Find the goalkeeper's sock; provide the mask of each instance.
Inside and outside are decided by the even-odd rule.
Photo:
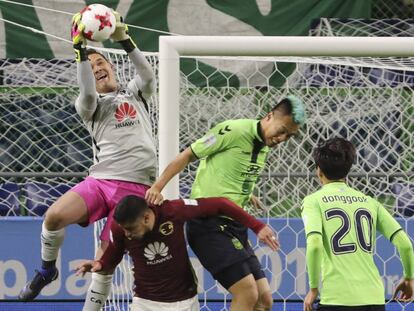
[[[132,52],[137,46],[136,45],[134,41],[130,38],[127,39],[122,41],[119,41],[119,42],[125,51],[128,53]]]
[[[103,307],[110,292],[112,280],[112,275],[105,275],[97,273],[92,273],[92,280],[87,292],[83,309],[83,311],[99,311]]]
[[[42,224],[41,241],[41,251],[42,265],[42,269],[47,270],[54,267],[58,254],[61,245],[62,245],[64,238],[64,229],[53,231],[47,229],[44,223]]]

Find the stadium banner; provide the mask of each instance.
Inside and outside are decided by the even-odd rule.
[[[256,236],[250,231],[251,241],[270,281],[274,299],[280,299],[284,297],[290,300],[303,299],[308,289],[306,272],[305,243],[303,224],[301,219],[292,218],[290,219],[270,219],[268,223],[277,231],[282,249],[278,252],[273,252],[266,246],[258,247]],[[0,248],[0,299],[16,299],[20,290],[33,275],[35,269],[39,268],[40,262],[40,235],[42,218],[20,217],[9,217],[0,220],[0,234],[3,238]],[[94,252],[93,227],[83,228],[73,224],[66,229],[65,240],[57,263],[60,273],[59,279],[43,290],[38,299],[84,299],[90,280],[90,273],[84,278],[75,275],[74,268],[81,260],[93,258]],[[400,261],[392,244],[382,237],[378,237],[377,242],[379,255],[375,259],[382,275],[385,271],[384,283],[387,298],[391,297],[394,285],[400,278],[402,274],[402,269]],[[216,285],[210,274],[202,268],[198,260],[190,250],[190,257],[199,280],[200,299],[204,299],[204,295],[209,299],[223,299],[224,289]],[[414,237],[414,219],[406,219],[404,227],[410,236]]]
[[[361,1],[355,0],[344,1],[340,0],[320,0],[316,3],[308,0],[264,0],[259,1],[251,0],[244,1],[242,5],[235,5],[232,1],[210,0],[195,0],[191,1],[173,0],[164,1],[142,0],[138,1],[124,0],[101,0],[100,3],[116,10],[125,17],[126,23],[130,25],[129,30],[141,50],[149,52],[158,52],[158,37],[167,33],[183,35],[272,36],[307,36],[310,29],[320,17],[365,19],[371,17],[372,0]],[[86,6],[95,2],[90,0],[63,1],[47,0],[21,0],[26,6],[0,1],[1,16],[10,23],[0,21],[0,58],[74,58],[70,35],[71,16]],[[202,63],[196,65],[193,59],[181,60],[181,70],[186,74],[192,73],[196,68],[209,78],[209,86],[222,87],[230,81],[232,87],[246,86],[246,78],[256,68],[251,64],[220,63],[213,59],[204,59]],[[289,75],[295,67],[290,64],[280,64],[277,69],[284,74],[272,75],[270,84],[276,87],[285,84],[285,77]],[[94,46],[109,48],[120,48],[119,45],[108,40],[102,43],[87,43]],[[189,81],[198,86],[205,86],[204,78],[192,74]],[[273,64],[262,64],[265,72],[273,70]],[[31,29],[39,30],[45,33],[35,32]]]
[[[130,31],[136,40],[141,49],[148,51],[158,51],[158,32],[147,29],[151,29],[183,35],[248,35],[252,36],[287,35],[307,35],[313,19],[321,17],[371,18],[372,0],[366,1],[351,0],[347,1],[337,0],[321,0],[316,2],[305,0],[278,0],[266,1],[246,0],[241,6],[230,1],[212,0],[194,0],[190,1],[174,0],[163,1],[143,0],[138,1],[124,0],[99,0],[100,3],[118,11],[123,16],[128,24],[146,28],[130,27]],[[92,0],[59,1],[53,0],[20,0],[6,2],[0,1],[0,15],[3,19],[11,22],[0,21],[0,58],[20,58],[25,57],[54,58],[65,58],[73,56],[70,40],[70,28],[72,15],[81,10],[84,6],[97,2]],[[45,32],[53,36],[47,36],[42,33],[35,32],[29,28]],[[105,47],[114,46],[107,40]],[[65,43],[62,39],[69,40]]]

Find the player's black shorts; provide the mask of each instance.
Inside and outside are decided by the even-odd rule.
[[[327,311],[385,311],[385,305],[376,305],[356,306],[343,306],[325,305],[319,304],[318,309],[316,310]]]
[[[214,275],[213,276],[224,288],[228,289],[234,284],[246,276],[252,274],[255,280],[261,279],[266,277],[265,276],[260,264],[256,256],[253,256],[243,261],[238,262],[222,270]]]
[[[228,288],[235,283],[247,275],[252,273],[255,279],[260,279],[265,277],[260,264],[252,249],[248,240],[247,228],[240,224],[230,219],[222,217],[211,217],[207,218],[199,218],[187,222],[187,238],[189,244],[203,266],[212,274],[214,278],[220,282],[223,287]]]

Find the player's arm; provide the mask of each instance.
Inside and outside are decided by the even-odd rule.
[[[123,22],[123,18],[118,12],[114,11],[113,12],[116,18],[116,27],[114,32],[110,38],[114,41],[119,43],[128,54],[129,57],[137,71],[138,75],[130,82],[129,86],[134,92],[137,97],[139,91],[142,91],[142,96],[146,99],[150,97],[154,93],[155,89],[155,76],[151,66],[142,52],[138,48],[135,43],[132,39],[129,34],[127,25]]]
[[[99,260],[102,265],[102,269],[105,271],[111,271],[121,262],[123,257],[125,253],[125,245],[124,243],[125,235],[123,230],[114,220],[111,225],[111,229],[110,242],[107,248]]]
[[[111,238],[110,242],[99,260],[88,260],[81,263],[75,270],[77,275],[83,275],[87,272],[106,272],[110,273],[121,261],[125,252],[125,248],[123,240],[124,238],[124,234],[121,228],[114,222],[112,222],[111,229]]]
[[[309,279],[309,285],[310,289],[304,301],[304,311],[311,311],[313,303],[317,297],[318,293],[318,288],[320,280],[321,267],[323,254],[322,227],[322,218],[318,203],[318,202],[310,197],[306,197],[303,202],[302,207],[302,218],[304,223],[306,238],[306,260]]]
[[[381,204],[377,202],[378,207],[377,220],[377,229],[388,239],[393,243],[398,250],[403,267],[404,273],[404,277],[397,286],[394,293],[394,298],[405,301],[406,300],[413,300],[414,282],[414,257],[413,246],[408,236],[404,231],[399,224],[385,208]]]
[[[160,176],[152,186],[150,189],[148,189],[145,195],[145,199],[151,204],[154,204],[158,205],[162,203],[163,199],[161,192],[171,179],[180,172],[191,162],[197,159],[192,152],[191,148],[187,148],[177,156],[165,169]]]
[[[279,250],[279,243],[274,232],[271,228],[247,213],[236,204],[225,198],[201,198],[196,200],[177,200],[175,204],[169,211],[172,217],[178,218],[182,221],[186,221],[194,218],[221,215],[227,216],[242,224],[256,233],[260,241],[267,244],[272,250]]]
[[[191,162],[208,156],[226,149],[240,134],[237,130],[232,127],[231,120],[220,124],[214,127],[210,130],[201,138],[197,140],[189,147],[179,154],[165,169],[153,185],[146,193],[145,199],[151,204],[161,204],[163,199],[161,192],[171,179],[180,172]],[[226,128],[226,131],[221,129]]]
[[[377,202],[378,206],[377,221],[377,229],[388,239],[395,245],[400,255],[404,270],[404,274],[405,278],[410,279],[414,278],[414,258],[413,247],[411,242],[407,234],[403,230],[400,225],[392,216],[381,204]]]
[[[399,253],[403,267],[404,277],[399,283],[396,287],[394,291],[393,298],[400,301],[410,301],[414,299],[414,257],[413,246],[407,234],[401,229],[401,230],[394,234],[391,241],[396,247]]]
[[[81,13],[76,13],[72,19],[71,36],[76,57],[77,69],[77,77],[80,93],[75,103],[75,107],[79,115],[84,119],[90,119],[93,115],[96,109],[97,103],[97,97],[94,74],[86,53],[86,40],[83,36],[84,25],[81,21]]]

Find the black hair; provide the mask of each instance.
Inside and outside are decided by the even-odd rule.
[[[133,222],[144,214],[145,211],[149,208],[146,202],[143,198],[133,195],[129,195],[124,197],[123,197],[117,205],[114,213],[113,217],[116,222],[120,224],[125,224]]]
[[[325,176],[330,180],[337,180],[345,178],[349,172],[354,161],[356,156],[356,152],[355,148],[351,142],[343,138],[339,137],[336,137],[320,142],[313,152],[313,158],[317,167],[319,167]]]
[[[292,105],[291,101],[287,98],[284,98],[273,107],[271,111],[273,112],[277,110],[278,111],[284,115],[292,115],[293,108]]]
[[[92,54],[97,54],[101,56],[109,63],[110,63],[106,56],[100,52],[94,49],[89,48],[91,49],[86,49],[86,55],[88,56]]]

